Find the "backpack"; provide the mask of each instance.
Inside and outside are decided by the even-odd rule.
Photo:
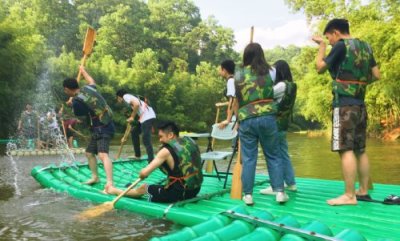
[[[297,87],[296,83],[289,81],[291,82],[284,80],[286,81],[284,81],[286,85],[285,92],[283,95],[281,102],[279,102],[278,107],[278,116],[283,117],[287,116],[288,117],[292,114],[293,110],[293,107],[296,100],[297,91]]]

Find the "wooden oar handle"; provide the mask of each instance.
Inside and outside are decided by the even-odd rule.
[[[138,178],[135,182],[131,184],[128,188],[116,197],[112,202],[112,206],[114,206],[117,201],[122,197],[129,191],[137,185],[142,179],[140,178]]]
[[[226,106],[230,103],[228,102],[218,102],[220,103],[216,103],[215,106],[218,107]]]
[[[124,140],[127,139],[128,136],[131,130],[131,125],[132,124],[128,123],[123,138]],[[121,144],[116,157],[115,159],[119,159],[120,156],[124,145],[126,143],[121,141]]]

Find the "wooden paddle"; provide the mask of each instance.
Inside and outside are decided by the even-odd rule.
[[[64,106],[62,103],[59,113],[61,113],[61,122],[64,135],[67,140],[67,138],[66,131],[64,121],[62,116],[64,111]]]
[[[254,26],[251,27],[250,39],[250,43],[253,43],[254,30]]]
[[[242,197],[242,187],[241,176],[242,172],[241,155],[240,141],[238,140],[237,139],[238,143],[238,147],[237,145],[238,151],[237,158],[235,166],[234,166],[232,178],[231,192],[230,197],[231,195],[231,199],[241,199]]]
[[[121,146],[120,144],[119,150],[115,158],[116,160],[119,159],[120,156],[124,145],[126,143],[126,140],[131,130],[131,124],[129,123],[128,122],[127,127],[124,134],[123,139],[124,141],[121,141]]]
[[[92,51],[96,35],[96,33],[94,29],[88,26],[84,42],[83,49],[83,57],[81,60],[81,66],[84,66],[87,58],[90,54]],[[79,81],[81,77],[81,73],[80,70],[78,73],[77,80],[79,83]]]
[[[77,130],[71,127],[69,129],[78,135],[87,140],[88,139],[90,138]]]
[[[134,182],[124,191],[120,194],[112,201],[106,202],[100,205],[91,208],[78,215],[78,220],[83,220],[97,217],[109,211],[113,210],[114,207],[116,202],[121,198],[129,191],[137,185],[137,184],[143,179],[139,178]]]

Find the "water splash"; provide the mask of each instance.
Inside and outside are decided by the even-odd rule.
[[[12,169],[14,173],[13,178],[13,185],[15,190],[15,194],[18,196],[21,196],[21,192],[18,183],[18,167],[16,162],[11,154],[11,153],[17,149],[17,144],[15,143],[10,142],[8,143],[7,144],[7,148],[6,155],[9,157]]]

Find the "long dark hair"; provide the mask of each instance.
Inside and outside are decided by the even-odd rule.
[[[276,77],[275,84],[285,80],[291,82],[293,82],[293,80],[290,68],[287,62],[283,60],[277,60],[273,65],[275,66],[276,72]]]
[[[253,72],[258,75],[263,75],[267,74],[270,68],[270,66],[265,59],[264,53],[262,48],[260,44],[256,43],[251,43],[246,46],[246,47],[243,54],[243,66],[245,67],[250,65]]]

